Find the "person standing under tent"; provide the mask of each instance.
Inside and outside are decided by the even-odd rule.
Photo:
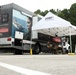
[[[68,43],[67,41],[65,45],[66,45],[66,52],[68,55],[70,45]]]
[[[70,45],[69,46],[68,42],[65,42],[65,46],[64,44],[63,49],[65,50],[66,54],[68,54]]]

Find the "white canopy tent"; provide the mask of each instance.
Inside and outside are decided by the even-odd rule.
[[[32,26],[32,30],[35,31],[37,31],[41,33],[47,34],[53,36],[55,36],[57,34],[59,36],[66,36],[70,35],[70,31],[71,31],[71,35],[76,35],[76,27],[72,25],[71,24],[71,23],[55,15],[50,12],[46,15],[46,16],[42,18],[39,22]]]
[[[60,36],[70,36],[70,45],[71,43],[71,35],[76,35],[76,27],[72,25],[71,24],[71,23],[57,16],[50,12],[46,15],[46,16],[41,19],[38,23],[32,26],[32,30],[35,31],[45,34],[47,34],[53,36],[57,35]],[[72,48],[71,47],[71,49],[72,49]]]

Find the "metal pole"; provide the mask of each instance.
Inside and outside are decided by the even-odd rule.
[[[70,34],[70,44],[71,54],[72,52],[72,46],[71,35],[71,27],[69,28]]]
[[[31,28],[31,35],[30,42],[31,40],[30,47],[30,55],[32,55],[32,26]]]

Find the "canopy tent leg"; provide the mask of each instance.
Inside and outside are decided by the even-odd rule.
[[[34,54],[33,53],[32,46],[32,30],[31,32],[31,38],[30,36],[31,40],[30,38],[31,43],[30,44],[30,55]]]
[[[72,43],[71,38],[72,40],[71,35],[71,28],[69,28],[70,34],[70,49],[72,54]]]

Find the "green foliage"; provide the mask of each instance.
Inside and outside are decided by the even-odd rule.
[[[72,4],[69,10],[70,12],[69,20],[72,24],[76,26],[76,3]]]
[[[33,13],[38,14],[44,16],[49,12],[49,11],[55,14],[58,13],[53,9],[52,9],[48,11],[49,10],[42,11],[38,9],[38,10]]]
[[[41,15],[44,16],[48,13],[48,10],[43,11],[45,12],[41,12]]]
[[[67,9],[62,10],[59,14],[58,12],[58,16],[66,20],[70,19],[69,18],[69,10]]]
[[[36,14],[41,14],[41,10],[39,9],[34,12]]]
[[[58,14],[57,13],[54,9],[50,9],[52,10],[48,10],[54,14]]]

